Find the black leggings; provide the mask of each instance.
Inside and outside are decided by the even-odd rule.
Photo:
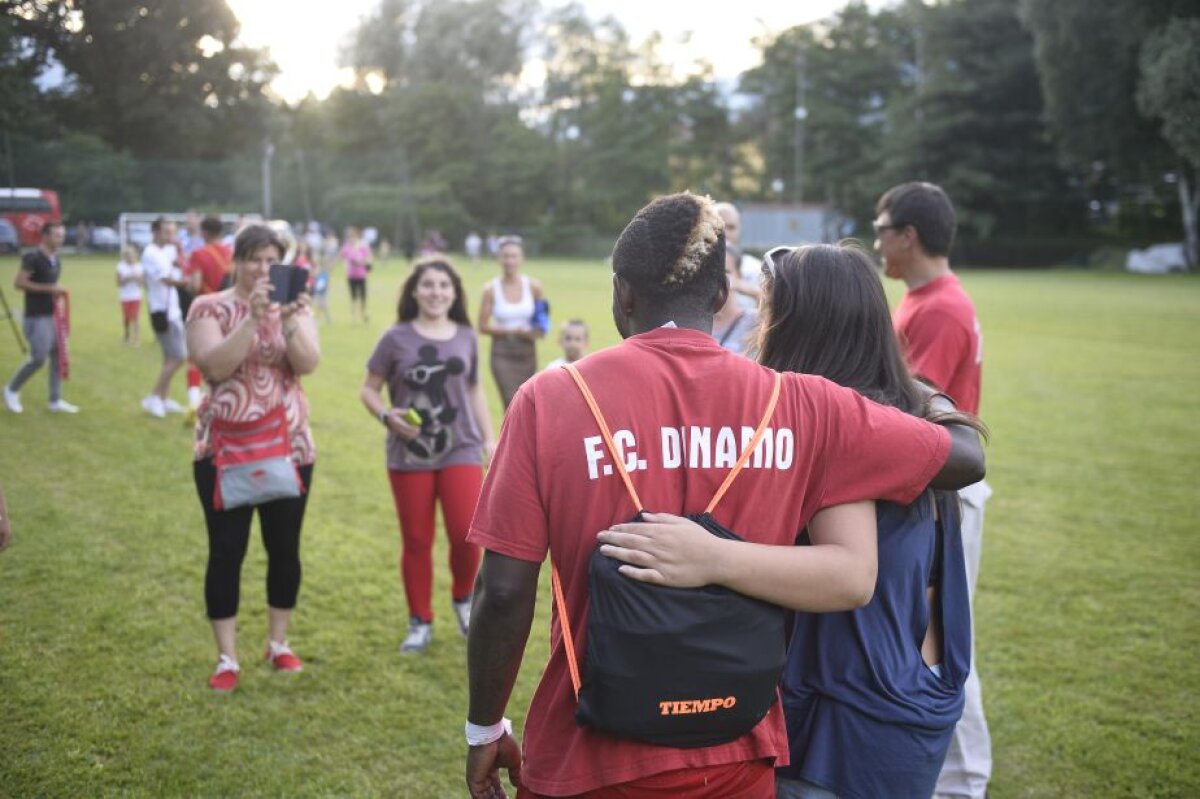
[[[349,278],[348,280],[351,299],[360,299],[365,305],[366,299],[366,278]]]
[[[295,605],[301,578],[299,551],[300,534],[314,465],[299,466],[299,471],[305,489],[300,497],[275,500],[264,504],[218,511],[212,505],[217,472],[212,459],[194,462],[195,485],[204,511],[209,543],[209,553],[205,581],[205,599],[209,619],[222,619],[236,616],[238,610],[241,566],[247,549],[253,512],[257,507],[263,542],[268,555],[267,582],[268,606],[278,609],[292,609]]]

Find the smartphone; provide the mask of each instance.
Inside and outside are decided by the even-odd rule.
[[[270,302],[286,305],[292,303],[306,287],[308,278],[308,269],[286,264],[270,264],[269,278],[271,285],[269,296]]]

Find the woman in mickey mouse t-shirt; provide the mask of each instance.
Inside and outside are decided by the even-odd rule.
[[[387,429],[387,465],[402,537],[400,568],[411,619],[401,653],[423,652],[432,640],[432,553],[435,530],[435,504],[439,499],[450,544],[450,562],[453,579],[452,603],[461,633],[466,636],[471,608],[471,595],[480,557],[479,548],[465,541],[482,482],[482,464],[495,445],[488,408],[478,376],[478,342],[467,315],[466,302],[459,276],[447,259],[440,256],[418,262],[401,289],[397,322],[382,335],[367,365],[367,373],[360,395],[365,406]],[[381,392],[385,383],[391,402],[386,403]]]

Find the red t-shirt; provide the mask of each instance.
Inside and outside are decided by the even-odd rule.
[[[679,514],[702,511],[754,432],[767,403],[774,378],[769,370],[722,349],[711,337],[693,330],[659,328],[576,362],[598,401],[647,510]],[[892,408],[884,408],[822,378],[788,374],[768,434],[713,514],[720,522],[759,543],[791,544],[814,513],[825,507],[873,497],[909,504],[921,492],[947,459],[951,442],[947,431]],[[599,531],[632,517],[635,510],[578,389],[564,370],[549,370],[525,383],[506,412],[497,452],[487,475],[468,539],[494,552],[537,563],[550,551],[559,569],[580,663],[586,662],[587,563]],[[707,748],[675,749],[613,738],[576,725],[575,704],[556,611],[551,623],[551,656],[531,703],[525,726],[523,782],[535,793],[570,795],[671,770],[760,759],[786,760],[788,750],[782,712],[778,702],[754,730],[732,743]]]
[[[973,304],[955,274],[948,274],[918,288],[907,291],[894,314],[894,324],[910,367],[915,374],[931,382],[950,397],[960,409],[978,415],[980,399],[982,354],[982,333]]]
[[[189,260],[188,272],[201,274],[201,295],[213,293],[220,290],[225,276],[231,271],[232,255],[232,248],[228,245],[217,242],[206,245],[192,253]]]

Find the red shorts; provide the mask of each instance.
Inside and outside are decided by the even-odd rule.
[[[761,759],[735,763],[663,772],[630,782],[598,789],[575,796],[570,799],[706,799],[710,797],[725,799],[775,799],[774,761]],[[521,787],[517,794],[517,799],[544,799],[540,795]]]
[[[121,301],[121,306],[123,314],[123,318],[124,322],[129,323],[137,321],[141,300],[135,300]]]

